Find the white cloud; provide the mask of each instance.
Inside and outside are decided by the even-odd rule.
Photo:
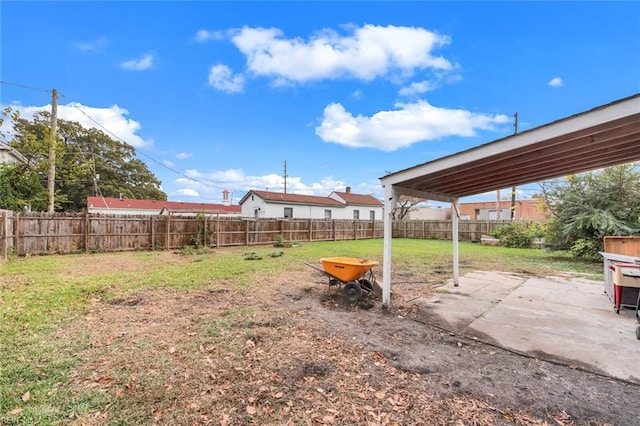
[[[510,119],[505,115],[499,114],[491,115],[471,112],[466,110],[441,108],[435,107],[422,99],[414,103],[397,103],[395,110],[378,112],[370,117],[360,115],[354,116],[338,103],[334,103],[327,106],[320,126],[316,127],[316,133],[322,140],[356,148],[365,147],[379,149],[385,151],[393,151],[421,141],[435,140],[450,136],[461,136],[465,137],[474,136],[477,130],[497,130],[496,125],[507,123]]]
[[[187,188],[183,188],[178,190],[171,193],[172,196],[181,196],[192,197],[197,198],[195,197],[200,197],[200,194],[195,190]]]
[[[103,36],[89,41],[78,41],[73,44],[78,50],[86,52],[87,51],[97,52],[103,50],[108,44],[108,39]]]
[[[154,143],[151,139],[145,140],[136,133],[141,129],[140,123],[125,116],[130,112],[116,105],[106,108],[90,107],[77,103],[72,102],[65,105],[58,105],[57,113],[58,118],[69,121],[76,121],[86,128],[94,128],[102,131],[115,140],[114,134],[123,141],[137,148],[148,147]],[[34,113],[41,111],[51,111],[51,105],[39,106],[28,106],[12,105],[13,108],[19,111],[22,118],[31,119]],[[109,130],[112,134],[106,131],[105,128]]]
[[[187,159],[192,157],[194,155],[191,153],[181,152],[175,155],[176,159],[182,160]]]
[[[204,30],[199,30],[194,37],[194,41],[201,43],[205,42],[209,40],[220,40],[224,38],[224,34],[222,32],[205,30],[203,29]]]
[[[153,68],[154,56],[149,53],[138,58],[132,59],[124,62],[119,66],[125,70],[140,71],[147,70]]]
[[[564,85],[563,81],[561,77],[553,77],[548,83],[549,86],[554,87],[560,87]]]
[[[415,71],[427,69],[448,71],[454,68],[451,62],[441,56],[434,56],[432,51],[450,42],[450,38],[419,27],[365,25],[361,27],[347,27],[351,34],[343,36],[332,30],[324,30],[306,40],[299,38],[286,38],[279,28],[256,28],[246,27],[232,32],[231,40],[246,57],[248,73],[273,78],[275,84],[299,83],[324,79],[353,78],[368,81],[381,77],[392,78],[412,76]]]
[[[211,67],[209,71],[208,80],[209,84],[216,89],[228,93],[237,93],[242,92],[244,84],[244,77],[240,74],[234,74],[228,66],[222,64],[218,64]]]
[[[175,167],[175,163],[172,162],[168,160],[163,160],[162,163],[163,164],[168,167],[173,168]]]
[[[363,94],[361,90],[360,89],[356,89],[351,95],[352,98],[356,100],[360,100],[361,99]]]
[[[403,96],[407,96],[426,93],[427,92],[435,90],[437,88],[437,84],[433,83],[429,81],[425,80],[425,81],[411,83],[409,86],[404,87],[399,90],[399,94]]]

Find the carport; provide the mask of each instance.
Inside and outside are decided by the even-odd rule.
[[[460,218],[459,198],[593,170],[640,160],[640,93],[629,97],[526,131],[507,137],[458,153],[392,173],[380,178],[384,191],[383,305],[389,307],[391,290],[392,212],[399,196],[403,195],[451,203],[453,236],[453,272],[454,286],[459,283],[458,223]]]

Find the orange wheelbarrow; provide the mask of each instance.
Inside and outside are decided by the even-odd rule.
[[[368,260],[349,257],[330,257],[320,259],[323,265],[322,269],[312,264],[305,262],[305,264],[321,272],[329,277],[329,286],[335,285],[344,284],[343,292],[346,298],[351,302],[355,302],[359,300],[363,294],[371,294],[374,289],[374,285],[377,285],[372,269],[379,262]]]

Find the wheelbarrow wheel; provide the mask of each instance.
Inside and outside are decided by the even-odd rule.
[[[371,281],[367,279],[361,279],[357,282],[359,283],[362,290],[367,294],[371,294],[373,291],[373,285]]]
[[[351,302],[355,302],[359,300],[362,294],[362,290],[359,284],[354,282],[350,282],[344,286],[344,290],[343,290],[346,298]]]

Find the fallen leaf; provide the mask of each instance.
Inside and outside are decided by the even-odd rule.
[[[10,415],[17,415],[21,414],[24,410],[20,408],[17,408],[9,412]]]
[[[30,392],[28,391],[22,395],[21,399],[25,402],[29,400],[30,398]]]
[[[385,396],[385,392],[382,390],[380,390],[374,393],[375,397],[379,399],[383,399]]]
[[[176,352],[176,348],[174,347],[170,347],[169,349],[169,353],[173,354],[174,353]]]
[[[256,407],[251,405],[247,405],[246,409],[246,413],[250,415],[256,414],[257,413],[257,409]]]
[[[275,394],[274,397],[274,398],[278,399],[283,397],[283,392],[279,392]]]

